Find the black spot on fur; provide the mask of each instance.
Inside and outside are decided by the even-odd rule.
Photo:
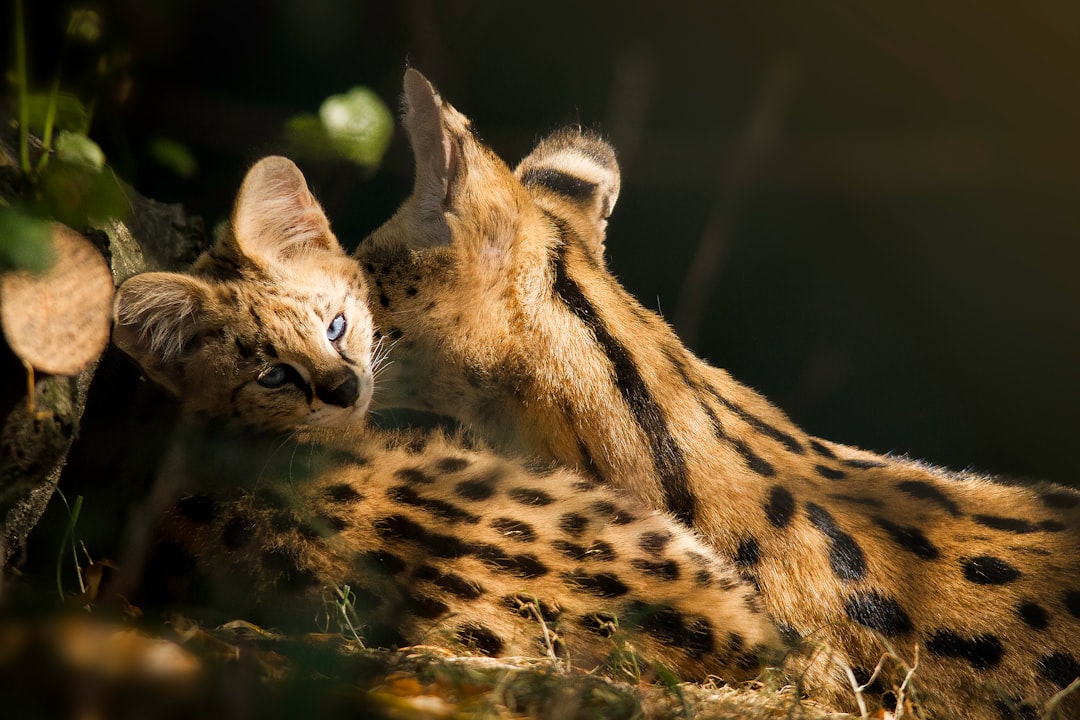
[[[866,469],[886,467],[887,463],[879,461],[862,459],[846,459],[842,461],[845,466],[858,469]]]
[[[588,518],[577,513],[566,513],[559,518],[559,527],[561,531],[570,536],[576,538],[580,537],[587,527],[589,522]]]
[[[911,480],[898,483],[896,488],[916,498],[929,500],[939,505],[952,515],[957,517],[961,514],[958,505],[938,488],[929,482]]]
[[[328,500],[335,503],[353,503],[363,500],[363,495],[356,490],[352,485],[345,483],[337,483],[326,487],[323,492],[324,497]]]
[[[606,612],[598,612],[581,617],[580,624],[588,630],[601,637],[606,638],[612,637],[618,629],[619,625],[618,618],[613,614]]]
[[[592,560],[600,562],[612,562],[617,556],[613,547],[605,541],[597,541],[587,548],[582,545],[562,540],[552,541],[552,548],[566,557],[579,561]]]
[[[555,607],[527,593],[514,593],[503,598],[504,605],[513,613],[523,618],[534,620],[540,618],[547,623],[553,623],[559,619],[560,611]]]
[[[1038,669],[1041,675],[1053,683],[1059,688],[1064,689],[1080,676],[1080,665],[1073,656],[1067,653],[1060,652],[1043,656],[1038,662]]]
[[[816,439],[810,439],[810,445],[814,452],[823,457],[831,459],[836,459],[836,456],[831,449]]]
[[[639,547],[645,552],[653,556],[657,556],[661,555],[673,536],[668,532],[654,531],[643,533],[639,542]]]
[[[267,487],[260,487],[255,492],[255,500],[260,504],[270,509],[282,511],[283,510],[289,510],[290,504],[287,498],[278,492]]]
[[[563,305],[591,331],[597,343],[610,362],[615,378],[615,384],[648,442],[654,466],[663,490],[665,508],[685,524],[693,526],[696,512],[696,500],[689,487],[689,472],[682,449],[672,435],[666,417],[650,391],[626,346],[613,336],[594,306],[568,271],[567,251],[571,244],[572,231],[564,221],[549,214],[550,219],[564,239],[553,256],[554,292]]]
[[[374,523],[375,530],[381,537],[394,540],[408,541],[417,543],[433,556],[442,558],[461,557],[468,554],[471,549],[467,544],[455,537],[431,532],[406,516],[402,515],[395,515],[381,518]]]
[[[493,569],[523,578],[534,578],[542,576],[549,572],[548,568],[533,554],[519,554],[511,555],[494,545],[481,543],[472,546],[472,551],[480,560]]]
[[[784,528],[791,522],[795,511],[795,500],[791,492],[779,485],[774,485],[770,488],[768,500],[765,505],[766,517],[775,528]]]
[[[757,417],[719,393],[717,389],[711,385],[706,384],[707,391],[723,406],[731,411],[757,431],[781,443],[790,451],[796,454],[804,454],[805,450],[799,442],[791,435],[782,431]],[[680,367],[680,371],[690,384],[696,386],[696,384],[691,382],[689,376],[684,367]]]
[[[210,524],[217,516],[218,507],[213,497],[205,493],[200,493],[181,499],[177,504],[178,511],[185,517],[194,522],[202,524]]]
[[[1065,530],[1067,526],[1063,523],[1052,520],[1039,521],[1038,525],[1039,529],[1046,532],[1061,532]]]
[[[498,656],[502,651],[504,643],[494,632],[475,623],[468,623],[460,626],[457,631],[457,637],[460,642],[486,656]]]
[[[1041,495],[1042,502],[1049,508],[1064,510],[1076,508],[1080,503],[1080,493],[1063,490],[1059,491],[1047,492]]]
[[[508,538],[517,542],[528,543],[534,542],[536,538],[535,530],[528,524],[522,521],[509,518],[496,518],[489,523],[493,528]]]
[[[595,195],[597,188],[597,184],[555,169],[546,167],[536,167],[530,169],[523,174],[521,180],[522,184],[528,187],[535,186],[542,186],[558,194],[575,201],[583,201],[591,199]]]
[[[882,507],[883,503],[878,499],[845,494],[841,493],[830,493],[827,497],[844,502],[867,507],[878,508]]]
[[[400,468],[394,472],[395,477],[406,482],[416,484],[433,484],[436,480],[419,468]]]
[[[484,478],[480,479],[470,479],[459,482],[455,487],[455,494],[464,499],[475,501],[481,501],[489,499],[495,493],[495,480],[492,478]]]
[[[678,579],[680,574],[680,569],[678,564],[674,560],[658,561],[654,561],[642,559],[633,559],[630,564],[641,573],[652,577],[656,577],[668,581],[674,581]]]
[[[1075,617],[1080,618],[1080,591],[1073,590],[1065,593],[1064,599],[1066,607],[1069,613]]]
[[[226,547],[230,549],[238,549],[248,544],[252,537],[252,526],[249,518],[243,515],[238,514],[231,517],[225,525],[223,532],[223,541]]]
[[[480,597],[484,592],[482,587],[474,581],[466,579],[453,573],[443,573],[439,572],[437,576],[431,579],[431,582],[438,587],[459,598],[467,600],[472,600]]]
[[[702,657],[713,653],[715,649],[715,640],[710,623],[705,618],[693,616],[689,617],[668,606],[660,605],[651,605],[635,600],[629,606],[625,621],[634,625],[666,644],[684,649],[691,657]]]
[[[285,533],[299,526],[299,520],[296,515],[290,512],[278,510],[272,513],[270,521],[273,531],[277,533]]]
[[[1038,530],[1037,526],[1023,519],[979,514],[971,516],[975,522],[990,528],[1009,532],[1017,534],[1029,534]]]
[[[729,437],[729,441],[735,449],[745,460],[749,469],[758,474],[764,477],[773,477],[776,473],[775,468],[767,461],[756,454],[744,441],[734,438]]]
[[[1033,602],[1023,602],[1017,608],[1017,613],[1021,620],[1030,627],[1037,630],[1045,629],[1048,625],[1048,615],[1044,608]]]
[[[611,519],[612,524],[617,525],[626,525],[637,521],[638,518],[634,515],[626,510],[620,509],[616,513]]]
[[[1001,720],[1039,720],[1042,716],[1041,712],[1034,706],[1029,703],[1024,703],[1014,697],[1010,701],[1002,700],[995,701],[995,707],[999,712]]]
[[[543,490],[521,487],[510,489],[507,494],[513,500],[523,505],[530,506],[545,506],[554,502],[554,498],[549,494]]]
[[[971,582],[986,585],[997,585],[1006,584],[1015,580],[1022,575],[1020,571],[1003,560],[992,556],[980,556],[963,561],[964,577]]]
[[[845,604],[845,610],[849,619],[879,632],[886,636],[897,636],[908,632],[913,628],[910,618],[895,599],[872,592],[854,595],[848,598]]]
[[[840,529],[829,512],[814,503],[807,503],[807,515],[811,523],[830,540],[829,555],[830,565],[835,575],[842,580],[857,580],[863,578],[866,572],[865,555],[853,537]]]
[[[424,497],[418,494],[413,487],[405,485],[391,487],[387,491],[387,497],[393,501],[426,510],[434,515],[451,523],[462,522],[473,524],[479,521],[479,517],[441,499]]]
[[[847,477],[847,473],[841,470],[828,467],[828,466],[817,464],[815,467],[815,472],[826,479],[835,480],[845,479]]]
[[[735,555],[735,563],[741,567],[750,567],[757,564],[760,559],[760,547],[758,541],[754,538],[745,538],[740,542]]]
[[[1000,661],[1004,653],[1004,649],[999,639],[992,635],[986,634],[967,640],[951,630],[938,630],[931,635],[926,644],[927,650],[934,655],[963,659],[969,662],[973,668],[982,670],[989,669],[997,665]]]
[[[574,589],[579,589],[599,597],[618,597],[626,594],[630,589],[614,575],[607,573],[590,574],[582,570],[576,570],[572,572],[563,573],[561,577],[567,585]]]
[[[314,587],[321,585],[321,581],[315,573],[309,569],[299,567],[295,558],[289,553],[282,549],[275,549],[263,554],[263,561],[269,573],[277,575],[277,585],[287,592],[302,592]]]
[[[332,534],[339,533],[347,529],[350,525],[349,521],[344,518],[337,516],[325,514],[321,514],[313,520],[313,525],[304,524],[303,529],[305,536],[309,530],[314,532],[318,537],[326,537]]]
[[[460,472],[469,466],[470,462],[466,459],[458,457],[443,457],[435,463],[437,469],[443,472],[448,473]]]
[[[940,557],[940,551],[919,529],[913,526],[901,526],[881,517],[875,517],[874,522],[888,533],[893,541],[902,548],[908,550],[924,560],[932,560]]]
[[[389,576],[393,576],[402,572],[406,566],[406,562],[396,555],[383,550],[373,550],[361,554],[357,557],[356,564],[363,572],[371,572]]]
[[[450,610],[448,606],[439,600],[426,595],[418,594],[414,594],[406,598],[405,602],[405,606],[408,612],[417,617],[425,619],[434,619],[445,616]]]

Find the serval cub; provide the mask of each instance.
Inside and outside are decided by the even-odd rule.
[[[243,182],[229,231],[186,273],[148,273],[128,279],[117,292],[114,342],[192,410],[275,430],[294,430],[293,438],[237,436],[213,423],[187,444],[186,467],[176,470],[198,486],[178,501],[163,522],[151,571],[164,576],[148,584],[157,600],[193,600],[258,621],[301,628],[340,590],[359,613],[367,643],[384,645],[435,644],[491,655],[552,655],[584,666],[635,651],[689,679],[715,674],[731,680],[756,675],[763,660],[781,649],[778,633],[762,609],[756,590],[689,530],[662,514],[638,506],[580,473],[551,464],[519,465],[437,434],[389,435],[357,428],[373,392],[373,327],[366,303],[369,292],[358,265],[343,253],[297,167],[282,157],[258,162]]]
[[[845,668],[866,679],[887,647],[917,668],[912,682],[924,709],[940,717],[1029,716],[1080,675],[1080,493],[1047,484],[1011,485],[972,473],[955,473],[903,458],[876,454],[811,437],[761,396],[691,354],[664,321],[630,296],[604,266],[605,228],[621,186],[615,154],[606,142],[574,127],[551,135],[512,171],[476,138],[467,118],[446,103],[420,73],[406,72],[404,122],[416,160],[415,190],[394,217],[362,243],[356,255],[370,276],[375,326],[396,340],[376,407],[407,406],[449,414],[501,449],[552,459],[603,481],[695,528],[759,588],[769,613],[787,634],[826,650],[806,667],[805,687],[839,705],[851,706]],[[887,662],[886,687],[897,687],[907,671]],[[1080,714],[1078,692],[1058,710]]]

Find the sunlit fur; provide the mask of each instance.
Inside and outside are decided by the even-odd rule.
[[[404,116],[418,167],[415,191],[393,218],[361,244],[356,256],[380,285],[371,302],[378,330],[397,338],[380,406],[403,405],[452,415],[499,448],[553,459],[602,479],[649,506],[671,512],[692,525],[754,580],[777,624],[823,651],[803,667],[805,688],[839,706],[852,707],[846,667],[865,679],[888,646],[909,663],[920,662],[912,683],[927,708],[943,717],[986,718],[1015,707],[1030,713],[1080,674],[1080,494],[1044,483],[1017,486],[812,438],[760,395],[689,353],[662,318],[638,304],[607,271],[602,256],[606,218],[620,183],[612,155],[595,136],[573,128],[554,135],[512,171],[477,139],[464,116],[449,106],[418,72],[406,73]],[[896,689],[905,671],[887,662],[883,685]]]
[[[186,492],[154,527],[156,535],[141,594],[163,603],[193,603],[277,627],[313,631],[317,615],[344,616],[334,603],[343,599],[349,619],[368,645],[436,644],[458,652],[542,656],[588,670],[608,664],[622,677],[654,677],[650,667],[688,679],[749,679],[785,650],[777,630],[764,612],[756,589],[690,530],[661,512],[641,507],[584,475],[549,462],[523,464],[436,432],[391,434],[361,427],[379,352],[365,304],[368,291],[357,264],[343,255],[295,165],[283,158],[267,158],[252,168],[239,194],[231,230],[188,273],[147,273],[128,280],[119,290],[115,340],[153,378],[172,389],[190,411],[236,419],[239,423],[189,422],[178,463],[168,469],[187,479]],[[320,381],[332,392],[346,371],[361,380],[358,401],[346,409],[317,402]],[[312,388],[264,388],[257,379],[278,363],[289,363]],[[338,313],[344,313],[349,325],[341,347],[331,346],[325,332]],[[238,424],[293,431],[284,441],[278,434],[237,432]]]
[[[255,166],[242,186],[229,230],[195,264],[190,274],[149,273],[133,277],[122,285],[116,297],[114,342],[140,363],[148,375],[178,396],[187,410],[217,413],[227,407],[232,415],[258,419],[266,429],[288,430],[301,425],[333,426],[357,423],[363,419],[373,392],[373,328],[367,304],[367,286],[356,264],[340,248],[319,205],[311,195],[299,170],[285,158],[270,158]],[[296,371],[279,387],[265,387],[258,380],[281,363]],[[339,313],[347,323],[343,336],[331,344],[326,331]],[[346,383],[355,383],[355,393],[337,392]]]

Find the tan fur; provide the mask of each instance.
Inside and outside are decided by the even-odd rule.
[[[373,393],[372,343],[373,329],[367,302],[368,289],[359,268],[340,248],[319,205],[311,195],[298,168],[285,158],[268,158],[254,167],[241,188],[230,227],[219,241],[195,263],[190,274],[148,273],[132,278],[121,286],[115,299],[114,343],[138,361],[151,377],[178,396],[188,411],[249,417],[268,429],[287,430],[302,424],[334,426],[361,421]],[[260,386],[258,381],[279,365],[294,369],[288,381],[273,389]],[[341,339],[331,343],[326,332],[340,313],[346,325]]]
[[[1080,673],[1080,496],[1053,485],[1009,486],[978,475],[952,473],[901,458],[882,456],[812,438],[758,394],[690,354],[663,320],[637,303],[606,270],[597,249],[602,252],[607,189],[618,187],[618,167],[595,161],[597,138],[567,130],[544,142],[513,172],[467,130],[467,123],[414,70],[406,74],[406,127],[417,156],[416,190],[396,215],[362,244],[356,256],[378,286],[371,301],[378,330],[398,338],[378,406],[403,405],[450,414],[503,450],[550,458],[601,478],[651,507],[666,510],[690,523],[758,585],[769,611],[781,626],[832,649],[831,660],[812,663],[805,678],[810,690],[839,704],[849,704],[845,665],[866,673],[875,666],[886,641],[910,663],[920,651],[915,683],[925,699],[924,708],[947,717],[981,718],[1038,707]],[[591,198],[574,177],[595,185],[596,198]],[[534,183],[537,168],[554,171]],[[443,156],[425,149],[450,148]]]
[[[231,231],[198,261],[190,274],[152,273],[130,278],[118,292],[116,342],[179,396],[187,408],[265,428],[294,431],[300,440],[236,433],[213,424],[187,442],[184,472],[198,489],[179,500],[162,524],[146,588],[159,602],[193,601],[268,624],[313,630],[318,614],[338,616],[335,594],[348,585],[352,620],[369,643],[430,644],[499,655],[550,655],[584,668],[627,660],[627,651],[689,679],[751,677],[783,648],[754,588],[691,531],[662,514],[627,501],[588,477],[548,462],[529,468],[436,434],[396,436],[356,429],[368,402],[373,359],[371,318],[364,303],[368,290],[356,264],[345,258],[295,165],[282,158],[267,158],[252,168],[239,194]],[[347,372],[358,379],[356,402],[342,407],[318,399],[340,387]],[[288,362],[290,382],[274,388],[259,383],[268,370]],[[336,345],[326,337],[333,318],[343,311],[349,324]]]
[[[198,599],[204,605],[274,627],[314,630],[320,617],[338,627],[337,591],[351,593],[350,618],[368,645],[425,644],[496,656],[551,656],[585,670],[604,664],[630,670],[628,651],[646,665],[658,662],[687,679],[703,679],[712,673],[731,680],[754,676],[780,645],[752,586],[738,579],[694,534],[658,513],[640,510],[566,469],[537,468],[532,471],[440,436],[353,435],[311,442],[245,454],[235,446],[203,451],[192,465],[205,489],[183,497],[161,526],[159,551],[152,559],[154,585],[169,588],[169,601]],[[665,577],[631,568],[632,561],[655,563],[664,568]],[[175,576],[176,557],[189,557],[197,572]],[[666,539],[652,554],[641,543],[650,533]],[[585,519],[570,538],[562,528],[571,515]],[[528,499],[539,491],[552,500],[540,505]],[[613,580],[594,586],[595,576],[609,576]]]

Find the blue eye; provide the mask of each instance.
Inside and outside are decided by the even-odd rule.
[[[279,387],[285,383],[288,379],[288,366],[280,364],[272,367],[266,372],[258,378],[257,382],[262,386],[271,389]]]
[[[339,313],[332,321],[327,329],[326,335],[329,341],[333,343],[340,339],[344,334],[346,327],[346,321],[344,315]]]

